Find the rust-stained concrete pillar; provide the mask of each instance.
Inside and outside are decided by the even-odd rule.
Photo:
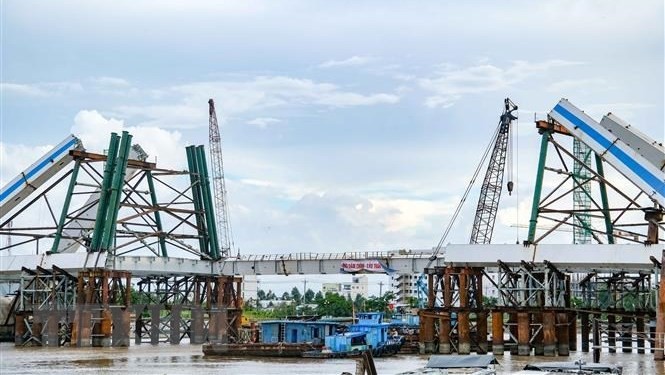
[[[613,312],[609,312],[607,316],[608,324],[607,329],[608,345],[608,349],[609,353],[616,353],[616,317]]]
[[[171,314],[169,324],[170,329],[169,342],[172,344],[179,344],[181,335],[180,328],[181,324],[181,317],[182,305],[173,305],[170,312]]]
[[[112,347],[129,347],[130,343],[131,318],[130,309],[117,306],[110,307],[113,321],[112,338]]]
[[[518,355],[522,356],[526,356],[530,355],[531,350],[530,345],[530,321],[528,312],[517,312],[518,336]]]
[[[220,343],[220,332],[219,334],[220,326],[220,313],[218,309],[214,308],[209,311],[208,337],[208,342],[213,343]]]
[[[221,307],[219,313],[219,336],[220,342],[225,344],[229,342],[229,316],[227,307]]]
[[[568,312],[558,312],[556,316],[558,351],[559,356],[568,356],[570,351],[569,342],[570,344],[569,335],[569,331]]]
[[[504,341],[503,318],[503,312],[499,311],[493,311],[491,315],[492,317],[492,351],[494,355],[504,355]]]
[[[589,352],[589,334],[590,330],[589,321],[589,313],[582,312],[580,313],[581,335],[581,348],[582,352]]]
[[[439,319],[439,354],[451,354],[450,333],[451,328],[450,319],[450,313],[445,311]]]
[[[534,356],[543,356],[544,354],[543,333],[543,329],[537,329],[535,335],[532,341],[532,345],[534,350]],[[542,312],[536,312],[532,314],[532,319],[534,324],[542,326],[543,319]]]
[[[60,320],[63,315],[63,311],[45,311],[46,315],[46,321],[45,334],[43,338],[42,342],[44,346],[54,347],[58,347],[60,339],[59,336],[59,332]]]
[[[488,316],[487,312],[483,311],[481,312],[477,312],[476,317],[476,326],[478,341],[478,352],[483,353],[483,354],[488,352],[488,341],[487,337],[488,333],[488,323],[487,325]]]
[[[644,338],[646,334],[644,328],[644,317],[645,316],[641,315],[636,317],[636,322],[637,344],[637,353],[640,354],[644,354],[645,352],[645,345]]]
[[[98,323],[93,326],[92,345],[94,347],[108,347],[111,345],[112,325],[112,315],[108,307],[98,307],[100,306],[94,308],[93,315],[93,320]]]
[[[76,346],[81,347],[90,347],[92,343],[91,344],[92,330],[91,332],[92,315],[90,311],[86,306],[82,306],[81,308],[77,309],[77,316],[73,331],[72,339],[72,343],[76,343]],[[76,338],[76,341],[73,339]]]
[[[22,346],[25,342],[25,336],[27,332],[27,328],[25,322],[23,313],[20,312],[15,315],[15,319],[14,340],[16,346]]]
[[[510,342],[511,344],[509,348],[511,355],[518,355],[518,342],[513,340],[518,337],[517,315],[518,314],[514,311],[509,312],[508,324],[509,323],[508,327],[510,332]]]
[[[470,354],[471,350],[470,326],[469,315],[469,311],[459,311],[457,315],[458,321],[458,354]]]
[[[577,351],[577,316],[576,312],[572,311],[569,314],[569,329],[568,333],[569,343],[569,351]]]
[[[622,353],[632,353],[632,334],[633,326],[632,317],[624,314],[621,318],[621,335],[620,335],[622,343]]]
[[[151,319],[150,322],[150,342],[153,346],[159,344],[160,333],[159,329],[160,327],[160,316],[162,305],[159,304],[155,305],[149,305]]]
[[[555,312],[550,310],[549,310],[544,312],[543,313],[543,333],[544,355],[547,356],[556,356],[556,335]]]
[[[429,354],[434,352],[435,343],[434,340],[434,319],[430,316],[425,315],[421,315],[420,320],[419,350],[420,354]]]
[[[196,306],[191,309],[191,313],[192,321],[191,319],[190,338],[190,344],[201,344],[205,342],[204,321],[204,317],[203,310],[200,306]]]
[[[145,328],[145,323],[143,315],[146,306],[144,303],[139,305],[135,305],[133,306],[135,314],[135,328],[134,341],[136,345],[140,345],[142,343],[142,339]]]

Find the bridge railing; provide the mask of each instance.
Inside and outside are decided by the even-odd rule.
[[[369,260],[374,259],[407,258],[428,258],[431,254],[415,252],[402,253],[398,251],[360,251],[356,252],[326,253],[316,253],[312,252],[306,253],[265,254],[259,254],[241,255],[237,257],[228,258],[228,260],[247,261],[266,261],[289,260],[360,260],[365,259]]]

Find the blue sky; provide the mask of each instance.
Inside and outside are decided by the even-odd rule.
[[[505,96],[520,105],[518,194],[503,199],[494,241],[502,244],[526,236],[509,225],[527,222],[538,142],[532,119],[550,110],[564,96],[597,119],[610,110],[652,137],[663,141],[663,1],[459,1],[439,2],[207,1],[71,1],[49,2],[4,0],[2,4],[2,39],[0,159],[2,186],[70,132],[80,136],[89,150],[102,150],[112,130],[128,129],[161,167],[185,168],[184,145],[207,144],[207,98],[215,98],[221,123],[225,167],[235,245],[245,253],[370,250],[431,247],[437,243],[497,123]],[[473,195],[449,241],[467,243],[477,194]]]

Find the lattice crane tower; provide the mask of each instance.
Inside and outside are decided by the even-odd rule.
[[[210,156],[212,167],[213,184],[214,192],[215,215],[218,237],[218,241],[220,248],[220,255],[224,258],[230,255],[232,242],[227,200],[227,191],[225,185],[221,142],[221,138],[216,113],[213,99],[209,99],[209,134]]]

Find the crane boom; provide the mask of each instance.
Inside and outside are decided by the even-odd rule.
[[[511,122],[518,118],[511,113],[519,108],[507,97],[504,101],[504,110],[500,118],[499,124],[481,158],[480,162],[477,166],[470,181],[443,234],[433,252],[425,269],[426,271],[436,259],[461,210],[489,154],[491,147],[492,152],[481,191],[475,217],[470,243],[490,243],[494,224],[498,207],[506,161],[509,152],[510,128]],[[424,273],[422,273],[416,282],[418,293],[418,303],[421,308],[425,306],[427,295],[427,287]],[[509,180],[507,188],[512,193],[513,182]]]
[[[215,215],[220,253],[221,257],[229,257],[232,242],[227,202],[227,193],[225,185],[221,142],[221,138],[213,99],[209,99],[209,133],[210,155],[212,170],[215,208]]]
[[[491,156],[488,165],[481,189],[470,240],[470,244],[487,244],[491,242],[493,231],[501,193],[508,150],[510,130],[511,122],[518,117],[511,113],[519,108],[507,97],[504,101],[505,106],[504,111],[500,118],[499,127]],[[512,181],[508,181],[508,191],[512,193]]]

